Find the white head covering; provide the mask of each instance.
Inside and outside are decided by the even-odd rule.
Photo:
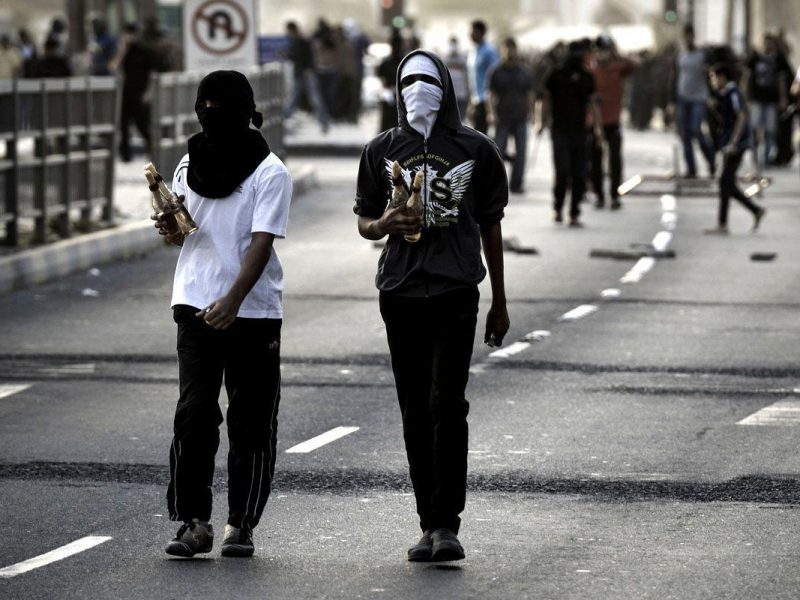
[[[405,61],[401,70],[400,80],[410,75],[427,75],[436,79],[440,84],[442,83],[441,76],[437,67],[433,60],[425,54],[414,54]]]
[[[406,117],[410,126],[425,138],[429,137],[441,107],[443,96],[443,91],[441,87],[422,81],[417,81],[401,90],[403,101],[406,107]],[[401,80],[410,75],[427,75],[434,78],[441,84],[441,76],[435,63],[431,58],[423,54],[414,54],[403,63],[400,75]]]

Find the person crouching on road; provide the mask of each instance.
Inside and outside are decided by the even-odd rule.
[[[751,131],[747,109],[743,96],[736,83],[731,66],[726,64],[718,64],[711,69],[710,76],[711,85],[718,95],[718,108],[721,119],[720,145],[722,149],[723,163],[721,174],[719,178],[719,210],[717,227],[704,232],[711,234],[728,234],[728,210],[730,197],[735,198],[753,214],[754,221],[753,230],[757,229],[766,211],[763,207],[757,206],[737,185],[737,173],[744,153],[751,145]]]
[[[280,343],[283,277],[281,263],[273,248],[273,239],[285,237],[292,190],[291,175],[260,133],[248,125],[262,126],[262,115],[256,111],[252,87],[244,75],[234,71],[214,71],[199,84],[195,109],[203,131],[188,139],[188,154],[181,159],[173,178],[173,192],[182,197],[199,230],[184,240],[176,268],[171,306],[176,324],[180,392],[174,422],[174,437],[169,451],[170,475],[167,497],[170,520],[184,522],[166,549],[167,554],[186,557],[212,550],[212,483],[222,415],[218,402],[223,376],[228,397],[227,426],[230,448],[228,455],[228,516],[221,549],[222,556],[242,557],[254,554],[252,532],[258,523],[270,492],[275,462],[278,406],[280,397]],[[164,223],[155,224],[164,235]]]
[[[402,60],[397,75],[399,126],[383,132],[365,146],[360,162],[355,205],[360,236],[373,241],[389,236],[381,256],[376,280],[381,314],[384,320],[403,425],[403,435],[423,538],[407,552],[409,561],[442,561],[464,559],[464,550],[457,536],[465,503],[468,439],[466,388],[477,320],[479,294],[477,285],[487,274],[480,255],[482,243],[491,283],[492,303],[487,318],[484,342],[499,346],[509,327],[504,285],[501,222],[508,199],[508,186],[504,164],[494,143],[484,135],[462,125],[450,75],[439,56],[416,50]],[[396,160],[401,167],[406,190],[420,170],[425,178],[422,189],[423,216],[407,214],[405,207],[386,208],[392,191],[391,166]],[[410,244],[403,236],[421,231],[421,240]]]

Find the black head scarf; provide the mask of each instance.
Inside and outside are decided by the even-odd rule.
[[[263,124],[263,117],[256,109],[252,87],[244,75],[236,71],[221,70],[210,73],[199,83],[195,111],[204,131],[191,137],[188,142],[189,154],[188,185],[193,191],[207,198],[223,198],[229,196],[257,167],[270,153],[269,146],[260,132],[249,127],[251,120],[257,128]],[[207,107],[205,101],[212,101],[219,106]]]

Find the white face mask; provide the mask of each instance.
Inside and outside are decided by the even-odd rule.
[[[443,90],[437,86],[422,81],[418,81],[402,89],[402,95],[407,111],[407,120],[410,126],[426,138],[429,137],[442,103],[443,95]]]

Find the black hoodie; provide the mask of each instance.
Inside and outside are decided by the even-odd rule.
[[[508,183],[504,164],[493,141],[484,135],[462,124],[449,71],[437,55],[417,50],[405,57],[397,70],[397,99],[399,125],[380,134],[365,146],[360,161],[354,212],[360,216],[379,218],[385,210],[392,193],[391,168],[393,160],[400,163],[407,189],[418,170],[424,169],[425,177],[423,186],[424,222],[421,240],[416,243],[407,243],[401,235],[390,235],[379,260],[376,286],[382,291],[408,296],[427,296],[440,294],[456,288],[477,285],[487,274],[480,255],[481,243],[479,226],[500,222],[508,199]],[[442,104],[430,137],[426,140],[408,124],[399,79],[404,64],[413,54],[423,54],[432,59],[439,69],[444,90]]]

